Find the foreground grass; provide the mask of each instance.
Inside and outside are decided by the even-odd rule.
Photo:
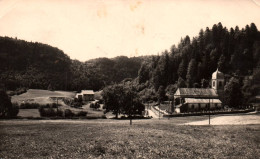
[[[135,120],[133,125],[129,127],[129,121],[106,120],[102,120],[64,121],[59,122],[45,121],[4,121],[0,122],[0,158],[93,158],[258,158],[260,154],[260,125],[223,126],[193,126],[175,125],[193,119],[193,118],[181,118],[158,120]],[[196,119],[201,119],[204,117],[196,117]]]

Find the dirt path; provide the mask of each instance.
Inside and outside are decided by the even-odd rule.
[[[258,114],[253,114],[251,115],[235,115],[214,117],[210,120],[210,124],[213,125],[243,125],[256,124],[260,124],[260,115]],[[209,120],[204,120],[202,121],[198,121],[186,123],[183,125],[207,125],[209,124]]]
[[[155,114],[152,110],[148,109],[148,116],[152,116],[154,118],[159,118],[159,116]]]

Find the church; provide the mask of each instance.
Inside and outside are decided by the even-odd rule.
[[[224,78],[224,74],[217,69],[212,75],[212,79],[211,82],[212,88],[178,88],[174,95],[174,109],[176,113],[191,112],[204,111],[213,110],[217,110],[222,108],[222,104],[221,100],[223,96],[224,92],[224,84],[225,80]]]

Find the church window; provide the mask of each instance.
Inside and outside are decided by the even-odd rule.
[[[215,87],[215,81],[213,81],[213,87]]]
[[[222,87],[222,82],[220,80],[219,85],[219,87]]]

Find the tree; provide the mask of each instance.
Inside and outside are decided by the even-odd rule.
[[[144,106],[139,99],[136,92],[132,86],[119,84],[117,84],[110,86],[106,87],[103,91],[103,97],[106,109],[106,111],[112,111],[116,116],[117,119],[119,114],[124,114],[129,116],[130,117],[137,114],[141,115],[142,111],[144,110]]]
[[[229,80],[229,81],[225,86],[224,91],[225,95],[224,100],[225,104],[231,107],[237,108],[241,105],[242,105],[243,96],[242,93],[240,86],[239,79],[237,79],[233,77]]]
[[[123,91],[123,87],[120,85],[111,85],[113,86],[109,86],[105,88],[104,89],[102,95],[104,100],[105,108],[106,106],[106,111],[112,111],[116,116],[117,119],[119,117],[117,116],[121,113],[122,109],[122,105],[121,105],[123,102],[122,97]]]
[[[160,86],[157,93],[158,100],[160,103],[165,100],[166,96],[165,97],[166,94],[164,86]]]
[[[142,63],[142,64],[138,72],[138,77],[139,83],[145,83],[149,78],[149,72],[146,67],[146,63]]]
[[[189,64],[187,73],[186,77],[187,79],[188,87],[192,87],[193,86],[193,82],[194,83],[198,80],[196,79],[197,75],[197,63],[195,59],[192,59]]]
[[[226,63],[225,56],[224,57],[223,53],[219,59],[218,64],[218,69],[223,72],[226,72],[226,66],[225,68]]]
[[[187,69],[187,64],[186,59],[182,59],[181,63],[180,64],[178,69],[178,73],[179,77],[183,78],[181,79],[186,79]]]
[[[10,98],[8,96],[5,91],[1,90],[0,91],[0,115],[1,119],[3,117],[13,117],[17,116],[17,115],[19,111],[19,109],[17,105],[12,105]]]
[[[209,81],[205,79],[201,79],[201,88],[208,88],[209,86]]]
[[[178,88],[186,88],[186,85],[184,80],[180,77],[179,78],[177,84]]]

